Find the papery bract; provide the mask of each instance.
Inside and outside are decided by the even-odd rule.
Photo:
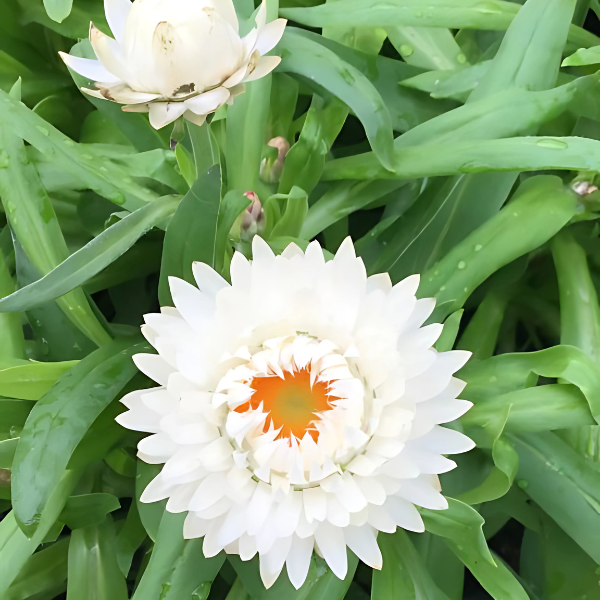
[[[79,74],[96,82],[96,89],[82,89],[85,93],[125,105],[122,110],[136,112],[150,112],[150,123],[158,129],[182,116],[197,124],[202,124],[208,115],[244,91],[244,84],[267,75],[280,63],[280,57],[265,56],[281,39],[286,21],[280,18],[266,25],[266,3],[261,4],[256,17],[256,28],[240,39],[238,21],[232,0],[134,0],[105,0],[105,11],[114,39],[104,34],[91,23],[90,41],[98,60],[91,60],[60,53],[66,64]]]
[[[293,243],[278,257],[258,235],[253,239],[253,261],[236,252],[231,263],[231,285],[204,263],[193,264],[198,288],[173,277],[169,283],[176,308],[163,308],[161,314],[147,314],[143,333],[159,353],[136,355],[136,365],[162,387],[129,393],[122,401],[130,410],[117,418],[124,427],[153,434],[140,442],[138,455],[143,461],[165,465],[141,496],[144,503],[168,498],[167,511],[188,512],[183,533],[188,538],[204,537],[203,550],[208,558],[224,550],[248,560],[258,553],[264,586],[271,587],[286,563],[290,580],[297,589],[305,580],[314,548],[340,579],[347,575],[347,547],[372,568],[381,568],[382,558],[376,540],[378,531],[392,532],[398,527],[417,532],[425,530],[416,506],[445,510],[448,501],[441,495],[438,475],[456,467],[445,455],[471,450],[473,442],[459,432],[439,426],[463,415],[472,403],[456,399],[465,384],[452,376],[469,359],[468,351],[437,352],[432,346],[443,329],[439,323],[423,326],[436,304],[433,299],[416,299],[419,276],[411,276],[393,287],[387,273],[368,277],[349,237],[328,263],[317,241],[303,252]]]

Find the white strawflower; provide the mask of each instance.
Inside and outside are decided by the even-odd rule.
[[[149,112],[151,125],[158,129],[174,121],[181,116],[199,125],[224,103],[231,103],[234,96],[244,91],[244,84],[269,74],[281,62],[279,57],[265,56],[281,39],[287,21],[280,18],[266,25],[266,3],[262,3],[256,17],[256,28],[240,39],[238,21],[232,0],[134,0],[105,0],[105,14],[115,39],[105,35],[91,24],[90,40],[98,60],[91,60],[60,53],[66,65],[83,76],[97,82],[95,90],[83,89],[87,94],[122,104],[125,111]]]
[[[465,452],[475,445],[464,434],[439,426],[463,415],[472,403],[457,399],[465,384],[452,376],[470,357],[464,350],[439,353],[431,347],[442,331],[440,323],[421,327],[434,308],[434,299],[415,299],[419,276],[412,276],[393,286],[387,273],[368,277],[349,237],[328,263],[318,243],[312,242],[304,253],[293,243],[278,257],[258,235],[253,240],[253,262],[236,252],[231,263],[231,285],[204,263],[193,264],[197,288],[175,277],[169,281],[176,308],[162,308],[161,314],[147,314],[143,333],[159,353],[134,356],[137,367],[162,387],[130,393],[121,400],[130,410],[117,417],[120,425],[153,434],[140,442],[138,456],[148,463],[165,465],[141,496],[144,503],[168,498],[167,511],[189,511],[183,531],[186,538],[204,537],[203,550],[208,558],[224,550],[247,560],[259,553],[261,577],[267,589],[274,583],[286,563],[289,579],[297,589],[305,580],[314,548],[340,579],[347,574],[346,545],[370,567],[381,568],[382,558],[376,539],[378,531],[393,532],[398,527],[417,532],[425,530],[415,504],[430,509],[445,509],[448,501],[441,495],[438,475],[457,466],[443,455]]]

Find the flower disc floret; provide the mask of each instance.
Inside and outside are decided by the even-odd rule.
[[[122,399],[129,410],[117,418],[124,427],[153,434],[140,441],[137,455],[146,462],[165,465],[141,496],[145,503],[168,498],[167,511],[188,512],[183,532],[186,538],[204,537],[203,552],[208,558],[224,550],[248,560],[258,553],[264,586],[271,587],[286,564],[288,576],[297,589],[305,581],[313,550],[320,554],[339,578],[346,577],[348,547],[368,565],[381,569],[382,559],[376,540],[378,531],[392,533],[398,526],[411,531],[425,530],[415,505],[431,509],[446,509],[438,477],[456,465],[443,455],[465,452],[474,446],[462,433],[440,426],[465,414],[472,403],[457,399],[465,384],[452,375],[464,365],[470,353],[459,351],[439,353],[433,347],[443,328],[438,324],[423,326],[434,308],[433,299],[416,299],[419,278],[414,275],[393,286],[387,273],[368,277],[348,238],[329,263],[315,241],[303,252],[293,243],[278,257],[258,235],[253,241],[253,261],[236,252],[231,263],[231,285],[204,263],[195,263],[193,269],[198,288],[173,277],[170,282],[175,308],[163,307],[160,314],[147,315],[143,333],[159,353],[135,356],[138,368],[161,385],[158,389],[134,391]]]

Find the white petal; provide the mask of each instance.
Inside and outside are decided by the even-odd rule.
[[[275,519],[279,537],[286,537],[291,536],[296,529],[302,508],[302,492],[298,491],[292,491],[287,496],[279,505],[275,514]]]
[[[194,277],[199,288],[202,292],[211,296],[215,296],[221,289],[231,286],[224,278],[208,265],[202,262],[196,262],[198,261],[192,263],[192,269]]]
[[[357,557],[369,566],[375,569],[382,569],[382,555],[376,540],[376,536],[374,531],[370,525],[364,525],[360,527],[350,526],[344,530],[345,539],[348,546]]]
[[[190,512],[185,519],[183,531],[184,539],[192,539],[205,536],[208,531],[210,521],[205,520],[197,517],[194,513]]]
[[[475,447],[475,443],[469,438],[460,432],[436,425],[428,434],[412,442],[417,449],[424,451],[442,454],[457,454],[469,451]]]
[[[179,447],[167,434],[162,433],[158,433],[147,437],[140,441],[138,445],[138,455],[143,460],[151,464],[157,464],[165,462],[175,454]]]
[[[173,122],[178,118],[183,115],[187,108],[185,103],[181,102],[154,102],[149,105],[150,123],[154,129],[159,129]]]
[[[62,59],[68,67],[77,73],[90,80],[105,83],[121,83],[120,79],[105,68],[99,60],[87,59],[70,55],[63,52],[58,52]]]
[[[338,578],[343,580],[346,576],[348,567],[346,546],[343,529],[332,525],[325,521],[319,525],[315,533],[315,541],[324,559],[332,571]]]
[[[209,295],[204,294],[197,288],[183,280],[173,277],[169,277],[169,283],[171,292],[175,305],[188,324],[199,334],[204,334],[214,313],[214,303]]]
[[[248,528],[248,533],[252,535],[256,534],[261,528],[270,512],[273,500],[273,494],[270,486],[259,481],[252,498],[248,506],[247,514],[249,523]]]
[[[201,126],[205,123],[206,119],[206,115],[197,115],[191,111],[187,110],[186,111],[183,116],[185,119],[193,123],[198,126]]]
[[[175,487],[165,482],[160,473],[147,485],[140,497],[140,501],[143,503],[150,503],[162,500],[168,497]]]
[[[394,533],[396,530],[396,523],[394,519],[384,507],[380,506],[369,505],[368,510],[369,511],[368,518],[368,523],[379,531],[387,533]]]
[[[125,29],[125,25],[130,9],[131,11],[132,4],[130,0],[104,0],[104,6],[106,18],[109,26],[117,42],[121,43]]]
[[[295,535],[293,538],[290,550],[286,560],[286,567],[289,579],[295,589],[299,589],[305,581],[309,570],[314,544],[314,539],[312,536],[302,539]]]
[[[166,386],[170,375],[176,371],[160,356],[149,354],[137,354],[132,357],[135,364],[140,371],[161,385]]]
[[[107,36],[91,24],[89,37],[91,44],[97,57],[105,68],[117,78],[121,81],[128,81],[128,73],[127,66],[125,65],[121,56],[119,45],[114,39]]]
[[[383,508],[390,514],[398,526],[410,531],[417,532],[424,532],[425,528],[421,517],[414,505],[407,501],[396,496],[389,496],[386,501]]]
[[[267,24],[258,31],[258,38],[254,48],[259,51],[260,55],[263,56],[277,45],[283,35],[287,20],[279,18]]]
[[[289,536],[284,538],[280,538],[275,541],[268,552],[260,555],[260,572],[261,578],[266,589],[269,589],[275,582],[280,574],[291,547],[292,537]]]
[[[215,111],[228,100],[230,93],[228,89],[222,86],[203,93],[188,100],[183,103],[187,109],[198,115],[206,115]]]
[[[447,500],[422,477],[404,481],[397,495],[412,503],[431,510],[443,510],[449,507]]]
[[[308,488],[303,490],[303,501],[304,509],[307,521],[311,523],[314,519],[318,521],[322,521],[326,518],[327,508],[327,497],[325,491],[319,486]]]
[[[260,58],[254,70],[248,75],[243,79],[244,83],[250,82],[261,78],[265,76],[275,69],[279,64],[281,62],[281,58],[276,56],[265,56]]]
[[[188,508],[193,511],[200,511],[211,506],[220,500],[227,493],[228,484],[224,473],[220,472],[210,474],[201,482],[191,500]]]

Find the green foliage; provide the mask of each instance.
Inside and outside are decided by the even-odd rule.
[[[56,52],[94,58],[87,34],[90,21],[109,34],[100,0],[5,0],[0,7],[0,506],[0,600],[163,600],[393,600],[456,600],[489,597],[499,600],[566,600],[597,597],[600,559],[600,229],[596,221],[600,212],[600,39],[586,27],[588,10],[600,12],[597,0],[282,0],[268,5],[269,21],[278,14],[291,21],[277,50],[283,61],[273,74],[247,85],[246,92],[199,127],[190,123],[155,131],[144,114],[123,112],[117,104],[79,94],[94,83],[65,68]],[[329,260],[345,236],[350,235],[370,274],[388,272],[394,284],[412,273],[422,274],[418,296],[437,298],[432,321],[445,323],[436,350],[463,349],[474,354],[458,375],[467,385],[461,396],[475,404],[453,427],[472,437],[478,448],[457,458],[458,468],[440,477],[450,508],[440,511],[420,509],[426,533],[379,534],[384,568],[371,571],[348,551],[348,576],[341,582],[315,553],[304,586],[295,591],[285,571],[268,591],[261,582],[257,557],[245,562],[236,555],[203,556],[203,539],[183,539],[184,514],[166,512],[166,502],[141,503],[140,494],[161,469],[134,457],[141,436],[116,424],[124,393],[151,385],[136,369],[131,355],[149,348],[136,334],[144,314],[172,304],[167,279],[174,275],[193,284],[192,261],[206,262],[226,279],[235,250],[251,258],[250,233],[240,229],[250,190],[259,196],[265,216],[257,229],[277,254],[293,242],[303,249],[317,238]],[[234,0],[244,30],[259,3]],[[269,141],[284,137],[285,159]]]

